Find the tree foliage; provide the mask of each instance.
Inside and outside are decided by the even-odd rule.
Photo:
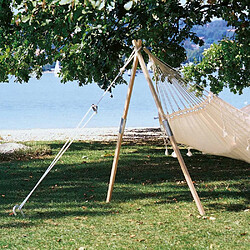
[[[250,51],[249,47],[250,43],[249,20],[249,6],[248,1],[232,1],[228,1],[228,8],[222,9],[222,11],[217,13],[217,17],[221,17],[228,22],[228,26],[234,26],[235,32],[233,37],[225,37],[217,44],[212,44],[210,48],[204,51],[202,61],[197,64],[191,64],[182,69],[187,80],[195,82],[198,85],[205,87],[209,84],[212,92],[219,93],[224,87],[228,87],[232,92],[242,94],[243,89],[250,86]]]
[[[244,47],[244,45],[232,40],[224,39],[218,44],[214,44],[208,49],[203,53],[204,56],[201,62],[196,65],[195,64],[191,64],[185,67],[184,67],[183,71],[185,75],[187,80],[194,82],[200,86],[205,87],[209,84],[210,90],[214,93],[218,93],[222,91],[224,87],[229,87],[230,90],[235,93],[242,93],[243,88],[248,87],[249,85],[250,74],[249,69],[249,48]]]
[[[27,81],[34,73],[38,79],[42,74],[42,66],[52,63],[58,59],[62,66],[61,76],[63,82],[75,80],[81,85],[90,83],[94,81],[102,88],[106,88],[109,82],[123,65],[125,59],[131,52],[131,44],[133,39],[142,39],[145,46],[151,48],[153,53],[174,67],[179,66],[185,59],[184,41],[188,38],[197,44],[204,44],[191,30],[194,25],[201,25],[210,21],[215,16],[220,17],[229,12],[228,7],[228,2],[238,2],[240,1],[222,0],[218,1],[212,0],[205,4],[198,0],[188,0],[184,6],[178,0],[108,0],[104,1],[84,0],[44,0],[40,1],[28,0],[22,0],[10,1],[0,0],[0,16],[1,20],[0,27],[0,81],[8,81],[8,76],[13,74],[18,82]],[[243,33],[243,29],[238,27],[235,21],[235,25]]]

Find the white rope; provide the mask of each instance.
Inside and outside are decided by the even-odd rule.
[[[55,165],[66,151],[68,149],[75,139],[76,135],[75,135],[72,139],[67,141],[62,148],[50,165],[42,176],[34,187],[28,195],[20,205],[18,209],[21,210],[22,208],[25,204],[32,194],[43,180]],[[89,122],[96,113],[93,113],[90,117],[85,123],[82,128],[84,128]]]
[[[122,76],[126,68],[133,58],[134,58],[136,52],[137,53],[141,48],[141,47],[137,49],[134,49],[127,61],[124,65],[120,70],[120,71],[109,86],[103,94],[97,103],[97,105],[98,105],[107,93],[112,87],[118,78],[118,77]]]
[[[99,104],[107,93],[112,87],[115,83],[118,78],[118,77],[122,76],[125,70],[128,65],[132,60],[134,57],[136,52],[140,50],[142,48],[137,48],[139,49],[134,49],[130,56],[124,65],[120,70],[120,71],[100,98],[97,103],[97,105],[92,105],[86,113],[78,124],[74,131],[70,137],[65,143],[54,159],[49,166],[37,183],[27,196],[20,205],[21,206],[15,205],[13,208],[13,212],[15,216],[16,214],[16,209],[18,209],[24,217],[24,214],[21,209],[22,209],[25,204],[36,189],[43,180],[52,169],[59,160],[67,150],[76,138],[79,132],[79,129],[83,129],[90,122],[94,115],[98,114],[97,113],[98,104]],[[88,119],[82,126],[82,124],[89,114],[92,109],[94,111],[90,117]]]

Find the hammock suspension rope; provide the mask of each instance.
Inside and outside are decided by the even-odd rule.
[[[25,216],[22,210],[23,207],[33,193],[39,185],[47,175],[52,169],[58,161],[63,155],[74,141],[81,130],[82,129],[86,127],[86,126],[97,113],[98,109],[98,106],[104,97],[110,90],[120,76],[122,76],[128,65],[132,60],[135,56],[135,55],[141,48],[141,47],[137,49],[134,49],[130,56],[125,63],[109,86],[102,95],[96,104],[92,104],[74,130],[72,134],[65,143],[54,159],[34,187],[20,205],[15,205],[13,208],[13,214],[16,215],[18,210],[22,215],[23,216]],[[92,109],[93,113],[88,117]],[[83,124],[84,121],[87,117],[87,121]]]

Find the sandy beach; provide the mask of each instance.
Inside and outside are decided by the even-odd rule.
[[[92,141],[116,141],[119,129],[115,127],[111,128],[96,128],[72,129],[39,129],[17,130],[0,130],[0,136],[3,142],[14,142],[37,141],[45,141],[66,140],[70,138],[74,138],[75,140]],[[157,140],[161,139],[161,133],[159,128],[125,128],[124,139],[125,141],[144,140]]]

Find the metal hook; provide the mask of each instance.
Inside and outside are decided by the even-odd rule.
[[[18,209],[24,218],[25,216],[19,205],[15,205],[13,208],[13,213],[16,217],[17,214],[16,209]]]

